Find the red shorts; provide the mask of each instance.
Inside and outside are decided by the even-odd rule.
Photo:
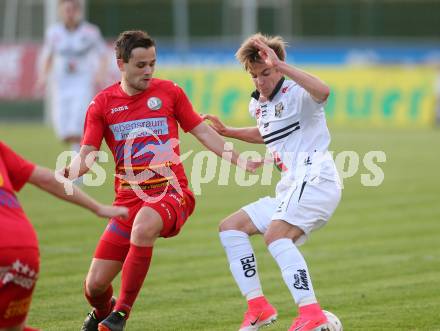
[[[39,269],[39,252],[37,248],[1,248],[0,261],[0,328],[8,328],[19,325],[24,322],[29,311],[33,292],[38,275]]]
[[[151,208],[158,212],[162,219],[163,223],[163,228],[159,236],[166,238],[172,237],[178,234],[188,218],[193,212],[195,205],[195,201],[191,192],[188,193],[184,192],[184,197],[181,197],[178,193],[168,192],[159,202],[146,202],[137,197],[129,200],[124,200],[123,204],[116,203],[129,208],[129,217],[126,221],[118,218],[112,218],[101,237],[95,252],[94,257],[99,259],[114,260],[123,262],[124,261],[130,247],[130,239],[132,226],[135,218],[138,212],[141,208],[146,206]]]

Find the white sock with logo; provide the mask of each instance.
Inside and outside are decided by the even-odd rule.
[[[251,243],[247,234],[241,231],[233,230],[228,230],[226,231],[220,232],[219,236],[226,253],[230,265],[230,269],[235,280],[243,296],[244,296],[249,300],[263,295],[257,269],[257,263]]]
[[[316,297],[313,288],[307,265],[301,253],[290,238],[282,238],[284,239],[279,239],[271,243],[268,247],[270,252],[280,267],[283,278],[296,303],[300,306],[317,303]]]

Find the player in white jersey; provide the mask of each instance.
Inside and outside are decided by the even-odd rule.
[[[249,106],[250,115],[255,118],[257,123],[257,127],[241,128],[226,127],[216,116],[205,115],[215,129],[224,136],[234,138],[253,143],[264,143],[282,172],[282,178],[276,187],[276,197],[264,197],[246,206],[223,220],[220,226],[220,238],[226,252],[232,274],[242,293],[248,301],[248,308],[239,331],[258,330],[261,326],[269,324],[277,318],[277,310],[265,299],[258,275],[256,258],[249,239],[251,235],[262,234],[270,252],[280,267],[283,278],[295,302],[299,307],[299,314],[288,331],[328,330],[327,320],[316,299],[307,265],[297,246],[305,241],[310,233],[326,224],[338,205],[341,195],[341,190],[335,165],[328,151],[330,140],[323,107],[330,93],[327,85],[317,78],[284,62],[285,58],[285,44],[281,37],[267,37],[257,33],[245,41],[235,55],[251,75],[256,88]]]
[[[95,84],[102,84],[105,78],[105,72],[107,68],[106,47],[98,27],[87,22],[82,19],[82,9],[79,0],[59,0],[59,12],[61,21],[48,28],[46,33],[42,56],[42,68],[37,86],[45,85],[50,75],[51,81],[51,110],[54,128],[58,137],[65,142],[71,144],[72,149],[79,151],[79,145],[82,135],[86,111],[95,91]]]

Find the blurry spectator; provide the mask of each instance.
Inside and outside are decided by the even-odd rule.
[[[63,141],[70,144],[73,150],[78,151],[81,139],[86,111],[94,93],[95,84],[102,88],[106,75],[107,65],[105,44],[98,27],[83,20],[83,13],[80,0],[59,0],[59,13],[61,21],[48,28],[46,34],[42,57],[42,65],[37,85],[39,89],[47,85],[51,85],[51,111],[53,123],[57,136]],[[50,84],[47,82],[51,78]]]

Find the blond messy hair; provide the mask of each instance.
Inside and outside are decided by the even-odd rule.
[[[274,51],[280,60],[284,61],[286,56],[286,52],[285,48],[287,44],[281,36],[269,36],[258,33],[251,36],[242,43],[240,47],[237,51],[235,55],[238,60],[245,68],[248,71],[251,64],[257,62],[262,62],[262,58],[260,57],[258,48],[254,45],[253,40],[258,39],[260,40]]]

